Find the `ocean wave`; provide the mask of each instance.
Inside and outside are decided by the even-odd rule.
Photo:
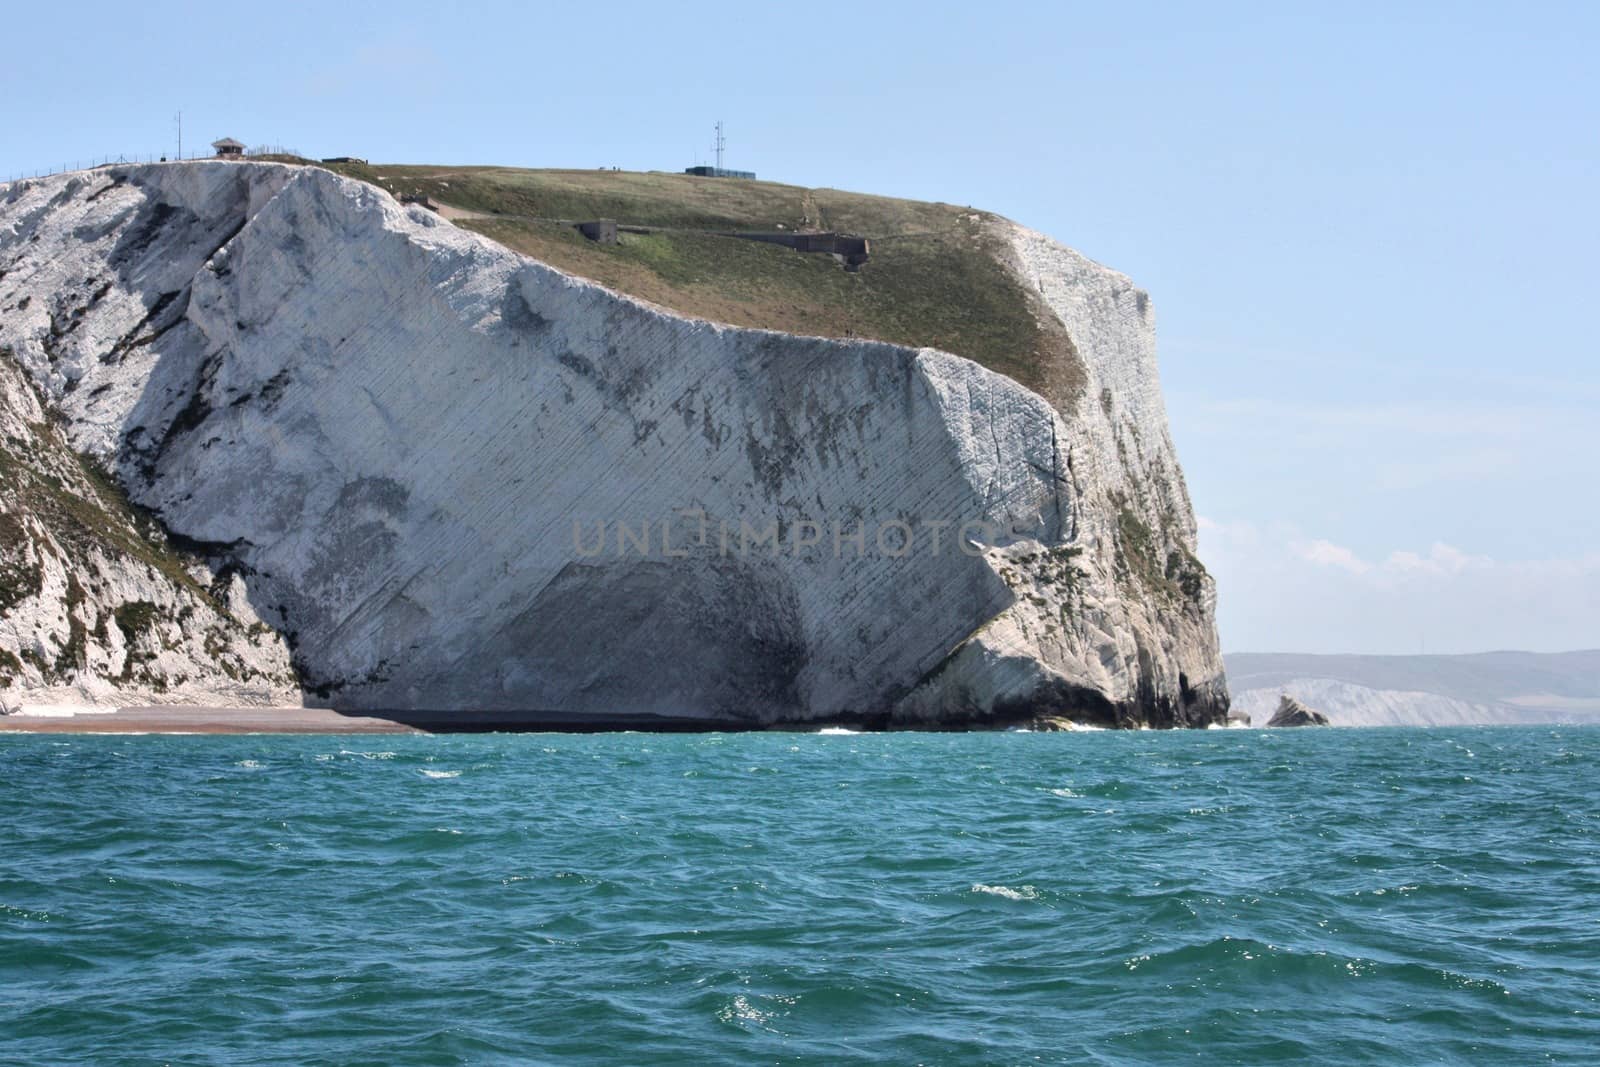
[[[997,734],[888,733],[848,744],[808,743],[795,733],[649,737],[650,758],[622,763],[644,743],[615,735],[385,736],[382,753],[323,736],[167,738],[0,736],[0,882],[0,1022],[8,1066],[122,1059],[158,1063],[179,1045],[197,1062],[241,1062],[267,1038],[283,1062],[482,1062],[517,1058],[502,1048],[466,1044],[441,1021],[468,1018],[498,1042],[535,1032],[552,1036],[540,1053],[565,1063],[1028,1062],[1043,1048],[1089,1062],[1592,1062],[1599,976],[1591,905],[1600,729],[1353,731],[1232,743],[1198,731],[1111,736],[1089,745],[1026,743]],[[1468,741],[1476,760],[1439,739]],[[219,921],[216,900],[237,901]]]
[[[755,1006],[743,995],[737,995],[716,1013],[718,1020],[725,1023],[752,1023],[758,1026],[764,1026],[771,1017],[771,1013],[763,1011]]]
[[[1002,885],[993,885],[982,883],[976,883],[971,886],[971,892],[992,895],[1015,901],[1035,901],[1041,898],[1039,892],[1033,885],[1025,885],[1015,888]]]

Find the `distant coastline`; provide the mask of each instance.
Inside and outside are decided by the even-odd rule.
[[[1556,653],[1502,651],[1459,655],[1324,655],[1281,653],[1231,653],[1224,657],[1235,710],[1250,715],[1260,726],[1284,692],[1327,714],[1335,726],[1432,726],[1566,724],[1600,723],[1600,650]]]

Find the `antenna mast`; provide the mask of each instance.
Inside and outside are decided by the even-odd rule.
[[[715,138],[714,142],[716,158],[716,167],[719,171],[723,169],[723,160],[725,143],[723,122],[719,119],[715,125]]]
[[[180,109],[177,114],[176,118],[177,126],[177,157],[178,161],[182,161],[183,157],[182,152],[182,114]]]

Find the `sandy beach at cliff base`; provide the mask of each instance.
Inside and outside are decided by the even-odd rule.
[[[295,707],[205,707],[172,705],[135,707],[44,705],[23,705],[0,717],[0,732],[51,733],[150,733],[177,734],[302,733],[353,734],[423,732],[420,728],[380,717],[340,713],[332,709]]]

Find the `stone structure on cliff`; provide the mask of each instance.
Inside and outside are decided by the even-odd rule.
[[[1165,425],[1148,298],[1122,277],[1023,227],[999,227],[1008,262],[1069,341],[1049,399],[956,354],[735,328],[675,315],[518,255],[368,185],[315,168],[263,163],[186,163],[115,167],[0,186],[0,470],[1,678],[16,693],[62,692],[111,701],[308,699],[356,709],[508,709],[604,720],[621,712],[742,725],[809,722],[986,724],[1048,715],[1124,726],[1220,723],[1228,710],[1209,579],[1194,558],[1194,519]]]

